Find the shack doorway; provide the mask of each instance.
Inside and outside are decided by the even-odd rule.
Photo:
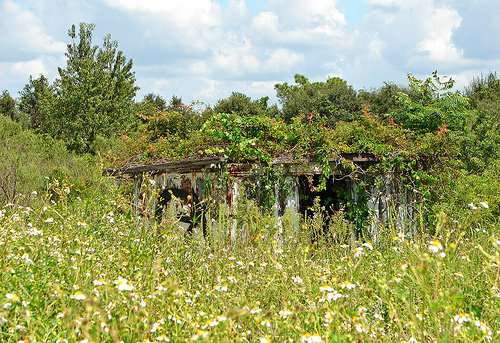
[[[332,176],[326,180],[326,187],[319,191],[319,187],[321,180],[319,175],[305,175],[303,176],[299,176],[299,210],[302,215],[306,215],[306,212],[310,213],[310,209],[314,204],[314,198],[319,197],[319,205],[325,208],[325,213],[329,218],[335,212],[347,207],[350,196],[351,185],[352,181],[348,179],[336,180]]]

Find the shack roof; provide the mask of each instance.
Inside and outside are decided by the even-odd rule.
[[[232,176],[245,176],[258,173],[264,163],[255,161],[240,161],[236,162],[227,158],[215,156],[216,157],[206,157],[185,159],[173,162],[158,162],[150,164],[144,164],[126,165],[120,168],[106,168],[104,172],[107,175],[115,175],[134,176],[146,173],[152,174],[175,173],[182,174],[214,170],[212,171],[220,170],[224,165]],[[320,163],[311,158],[305,157],[298,160],[294,156],[288,155],[284,155],[275,158],[269,165],[269,166],[287,174],[296,175],[304,175],[319,174],[323,172]],[[330,164],[334,167],[339,165],[342,160],[354,163],[359,166],[380,161],[375,155],[367,153],[342,153],[335,159],[330,159]]]

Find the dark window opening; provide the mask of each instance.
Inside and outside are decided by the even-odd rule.
[[[326,180],[326,186],[323,190],[318,190],[321,180],[319,175],[314,175],[310,176],[299,176],[299,192],[300,200],[299,204],[300,212],[303,216],[313,206],[315,197],[319,197],[321,206],[325,208],[325,213],[328,217],[332,215],[343,208],[346,209],[347,203],[350,198],[350,184],[352,181],[348,179],[340,180],[336,180],[332,177]]]

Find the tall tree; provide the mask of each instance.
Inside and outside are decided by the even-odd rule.
[[[23,113],[18,110],[16,101],[10,94],[6,89],[0,94],[0,113],[10,118],[14,121],[22,125],[23,128],[29,128],[29,120],[27,116]]]
[[[425,80],[416,79],[412,74],[408,74],[410,93],[398,92],[396,96],[400,108],[390,114],[395,121],[403,126],[419,133],[436,133],[440,127],[446,126],[452,131],[463,131],[470,116],[469,105],[469,101],[458,92],[451,91],[454,84],[453,79],[446,79],[438,76],[436,70],[433,75]]]
[[[269,97],[263,97],[257,100],[253,100],[248,96],[242,93],[237,92],[233,92],[228,98],[219,100],[214,107],[213,112],[218,113],[225,113],[229,114],[234,113],[243,116],[264,115],[272,117],[278,115],[278,109],[276,105],[269,106],[268,103]]]
[[[50,102],[53,96],[53,89],[49,84],[48,80],[43,74],[38,79],[34,79],[30,75],[29,83],[24,86],[23,90],[19,92],[20,96],[18,106],[19,110],[29,118],[31,128],[38,130],[45,121],[46,119],[42,107],[42,102]]]
[[[5,89],[0,96],[0,113],[11,118],[12,120],[16,120],[17,118],[16,104],[15,100],[11,97],[9,92]]]
[[[167,104],[165,100],[162,96],[154,94],[155,93],[149,93],[143,97],[142,103],[147,106],[152,107],[153,109],[162,111],[166,110],[167,106]]]
[[[343,80],[337,77],[330,78],[325,82],[317,82],[311,83],[304,75],[295,74],[295,81],[296,85],[290,85],[286,83],[275,85],[277,96],[283,106],[282,109],[284,118],[287,120],[302,113],[307,114],[314,112],[327,118],[327,122],[331,125],[340,120],[347,121],[353,121],[361,112],[361,107],[357,98],[357,92]]]
[[[135,84],[135,74],[132,70],[132,60],[127,60],[122,51],[117,50],[118,43],[112,40],[109,34],[105,36],[102,48],[92,44],[92,35],[95,25],[81,22],[78,33],[74,24],[68,32],[68,36],[72,39],[72,43],[67,45],[67,64],[65,69],[58,68],[59,76],[54,83],[55,97],[44,109],[47,117],[42,126],[42,130],[47,132],[58,138],[65,140],[69,149],[81,153],[88,152],[92,143],[98,136],[109,137],[115,134],[123,132],[128,124],[132,121],[133,105],[133,99],[138,88]]]
[[[409,90],[401,86],[396,85],[392,83],[385,82],[383,86],[377,89],[369,90],[363,90],[358,93],[358,97],[360,102],[362,106],[369,106],[370,112],[373,115],[385,115],[389,113],[396,112],[402,107],[398,104],[396,95],[400,92],[405,93],[409,93]]]

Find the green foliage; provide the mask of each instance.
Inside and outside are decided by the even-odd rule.
[[[54,93],[54,89],[49,83],[46,77],[42,75],[38,79],[34,79],[30,75],[29,83],[24,86],[23,90],[19,93],[20,95],[18,107],[20,112],[24,113],[29,119],[29,127],[38,131],[48,119],[43,109],[43,106],[47,106],[53,101]],[[43,105],[44,101],[46,105]]]
[[[185,239],[174,220],[167,218],[166,229],[148,227],[130,214],[129,201],[111,180],[103,180],[99,187],[92,187],[80,200],[68,201],[75,190],[72,185],[51,182],[49,191],[32,197],[29,208],[16,203],[0,208],[0,253],[7,258],[0,259],[0,295],[2,299],[0,337],[1,342],[68,340],[75,343],[84,340],[99,342],[174,341],[202,340],[213,342],[262,341],[375,341],[379,342],[408,341],[498,341],[500,325],[498,318],[499,294],[498,286],[499,226],[486,225],[473,236],[466,239],[462,233],[468,229],[461,216],[453,218],[441,215],[435,229],[436,235],[409,235],[390,226],[382,226],[375,242],[357,242],[345,231],[348,224],[342,212],[334,214],[328,231],[324,235],[320,230],[328,219],[318,206],[297,233],[292,213],[287,214],[282,234],[275,218],[261,214],[251,201],[242,201],[232,213],[226,208],[210,221],[212,247],[202,241]],[[317,234],[314,245],[309,234]]]
[[[194,131],[200,130],[206,119],[206,111],[200,111],[195,108],[194,104],[187,106],[189,105],[179,104],[181,105],[171,106],[164,111],[154,111],[149,116],[141,114],[140,118],[146,121],[146,126],[145,131],[150,142],[156,142],[162,137],[166,138],[174,136],[184,140],[189,138],[190,134]]]
[[[0,97],[0,115],[4,115],[19,123],[24,127],[28,127],[28,119],[24,114],[19,112],[17,108],[15,99],[12,98],[7,90],[4,90]]]
[[[475,78],[465,90],[465,95],[469,97],[472,107],[475,111],[471,121],[469,134],[463,140],[462,147],[464,159],[468,169],[475,171],[482,170],[492,163],[500,158],[500,80],[496,74],[491,73],[485,77]]]
[[[153,93],[147,93],[149,94],[145,95],[142,101],[143,104],[149,106],[158,111],[165,111],[167,108],[167,104],[165,100],[159,95],[157,95]],[[173,100],[176,100],[175,96],[174,96]]]
[[[65,69],[59,68],[59,77],[54,83],[55,95],[53,100],[45,104],[44,109],[46,120],[41,126],[41,131],[46,132],[57,138],[65,141],[69,150],[79,153],[89,152],[93,141],[97,136],[110,137],[125,132],[133,120],[132,112],[133,99],[138,88],[135,84],[135,76],[132,70],[132,61],[125,58],[122,51],[117,50],[117,41],[112,41],[110,35],[105,36],[102,48],[92,44],[92,32],[95,25],[82,23],[77,34],[74,24],[68,33],[73,42],[68,44],[67,59],[67,65]]]
[[[13,120],[15,120],[17,115],[16,110],[16,103],[14,99],[12,98],[7,90],[4,90],[1,95],[0,100],[0,113],[9,117]]]
[[[396,122],[418,133],[426,133],[437,132],[441,128],[448,129],[452,131],[463,131],[467,123],[467,120],[470,115],[468,99],[460,95],[460,92],[451,92],[454,82],[452,79],[444,81],[438,77],[437,72],[434,72],[432,77],[428,78],[424,81],[416,79],[413,75],[408,74],[408,78],[410,85],[411,95],[401,92],[398,93],[398,103],[402,108],[400,111],[391,113],[390,116]]]
[[[343,80],[337,77],[330,78],[325,82],[318,82],[310,83],[308,79],[301,75],[296,74],[295,79],[296,85],[289,85],[286,83],[275,85],[277,96],[283,106],[282,110],[284,118],[288,121],[301,114],[317,113],[319,115],[327,118],[327,125],[334,126],[337,121],[351,121],[359,117],[361,110],[356,91]]]
[[[214,107],[213,110],[214,113],[233,113],[243,117],[247,116],[266,115],[273,117],[278,115],[278,110],[276,106],[269,107],[268,104],[269,97],[263,97],[260,99],[252,101],[251,98],[241,93],[233,92],[229,98],[219,100]]]
[[[368,107],[371,113],[376,116],[381,116],[393,112],[397,112],[401,109],[401,105],[397,103],[397,93],[410,93],[407,89],[392,83],[385,82],[381,88],[372,90],[361,90],[358,94],[359,101],[364,107]]]
[[[90,183],[94,174],[90,171],[92,163],[86,156],[79,157],[67,152],[64,142],[56,140],[47,135],[34,134],[30,131],[22,129],[21,125],[0,114],[0,161],[0,204],[14,201],[22,194],[29,195],[33,190],[40,193],[46,190],[47,179],[44,177],[55,177],[60,180],[71,177],[76,178],[80,181]]]

